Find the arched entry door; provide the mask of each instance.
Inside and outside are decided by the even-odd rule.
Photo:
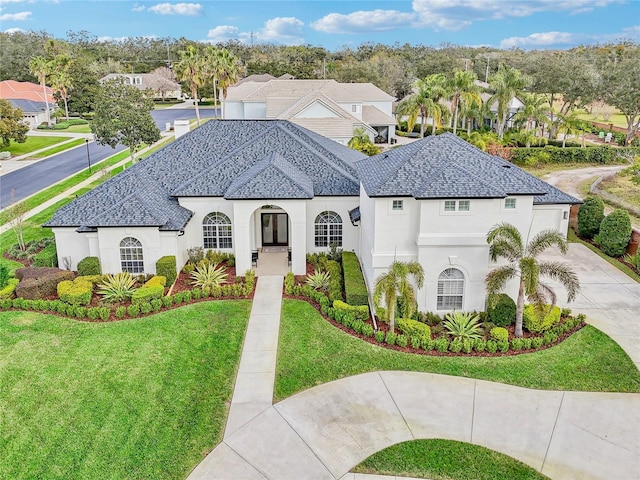
[[[262,246],[287,246],[289,243],[288,220],[288,215],[285,213],[261,212],[262,237]]]

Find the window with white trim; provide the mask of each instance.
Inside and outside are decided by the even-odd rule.
[[[516,198],[506,198],[504,204],[504,208],[507,209],[515,209],[516,207]]]
[[[470,201],[468,200],[460,200],[458,203],[458,210],[461,211],[469,211],[470,209]]]
[[[342,247],[342,221],[340,216],[336,212],[330,211],[325,211],[318,215],[315,220],[315,247],[328,247],[334,244],[338,247]]]
[[[454,200],[446,200],[444,203],[444,211],[450,212],[455,211],[456,211],[456,201]]]
[[[232,248],[232,228],[230,219],[225,214],[218,212],[212,212],[205,216],[203,223],[203,245],[205,249],[228,249]]]
[[[120,243],[120,252],[121,268],[123,272],[128,272],[133,274],[144,273],[143,247],[140,241],[132,237],[125,237]]]
[[[465,280],[464,275],[460,270],[453,268],[448,268],[441,273],[438,278],[437,289],[437,310],[455,310],[462,309],[463,305],[464,286]]]
[[[443,210],[446,212],[453,212],[457,211],[466,212],[470,211],[470,200],[444,200],[444,206]]]
[[[395,211],[402,211],[403,209],[403,200],[393,200],[392,203],[392,210]]]

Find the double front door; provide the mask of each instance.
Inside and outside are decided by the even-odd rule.
[[[262,246],[288,246],[288,215],[285,213],[261,213],[262,229]]]

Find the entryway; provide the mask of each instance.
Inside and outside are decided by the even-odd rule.
[[[256,276],[258,277],[268,275],[286,275],[290,270],[288,258],[288,251],[286,247],[263,247],[259,253],[258,261],[255,268]]]
[[[263,213],[261,214],[262,236],[262,243],[263,247],[281,246],[285,247],[289,244],[288,225],[288,215],[285,213]]]

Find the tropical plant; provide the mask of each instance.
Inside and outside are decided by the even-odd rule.
[[[306,284],[317,290],[327,290],[329,287],[330,275],[328,272],[315,269],[313,274],[308,274],[306,280]]]
[[[475,105],[481,108],[482,102],[479,92],[479,88],[474,83],[477,78],[475,73],[471,70],[459,71],[455,72],[453,78],[447,82],[447,87],[451,100],[451,106],[453,117],[453,135],[457,133],[458,115],[461,105]]]
[[[190,275],[192,279],[192,285],[197,286],[202,288],[207,287],[211,288],[219,286],[227,280],[227,274],[225,271],[224,267],[220,267],[216,264],[205,261],[200,263]]]
[[[411,276],[418,289],[422,288],[424,281],[424,271],[421,264],[417,262],[406,262],[394,261],[389,267],[388,271],[377,278],[374,287],[373,299],[376,306],[380,306],[380,301],[384,298],[390,331],[393,332],[395,325],[395,314],[398,298],[400,298],[406,310],[403,313],[403,317],[408,318],[412,316],[415,311],[416,306],[415,293],[413,286],[410,281]]]
[[[218,86],[221,102],[221,109],[224,117],[225,102],[228,90],[229,87],[237,82],[239,78],[238,65],[238,58],[233,53],[226,49],[223,48],[218,50],[217,57],[217,65],[219,77],[218,80]]]
[[[580,205],[578,213],[578,232],[583,238],[592,239],[599,232],[601,223],[604,218],[604,202],[599,196],[587,196],[584,200],[582,205]]]
[[[173,66],[177,78],[188,83],[189,89],[194,102],[196,114],[197,124],[199,127],[200,123],[198,88],[202,87],[206,81],[205,68],[205,63],[196,46],[190,45],[184,50],[179,52],[180,56],[180,60]]]
[[[46,81],[47,77],[51,72],[52,67],[51,62],[44,57],[40,56],[36,56],[31,58],[29,62],[29,68],[32,74],[36,76],[42,87],[44,100],[45,100],[47,125],[50,125],[50,112],[47,92],[46,91]]]
[[[419,115],[421,118],[421,137],[424,137],[424,128],[427,118],[432,118],[432,133],[435,133],[436,125],[440,123],[446,114],[447,110],[439,101],[447,95],[446,82],[446,77],[441,74],[428,75],[425,79],[419,79],[415,81],[413,85],[414,93],[399,104],[396,110],[396,114],[400,117],[407,115],[408,132],[412,130]]]
[[[494,92],[487,102],[490,106],[496,104],[497,106],[498,133],[499,139],[503,137],[505,125],[510,103],[514,97],[520,95],[522,91],[530,82],[528,77],[518,70],[504,65],[500,65],[497,73],[490,77],[490,84]]]
[[[516,337],[523,337],[523,312],[525,296],[540,308],[546,303],[555,305],[556,299],[555,293],[551,287],[541,282],[540,277],[547,277],[562,284],[567,291],[569,303],[575,298],[580,288],[578,278],[569,265],[553,261],[542,261],[537,258],[543,251],[552,246],[557,246],[564,255],[568,249],[567,243],[560,233],[554,230],[545,230],[539,233],[529,242],[525,244],[518,229],[514,225],[507,223],[500,223],[492,228],[487,235],[491,260],[496,262],[498,258],[505,258],[509,263],[499,266],[487,274],[486,278],[487,290],[489,295],[500,293],[510,279],[516,279],[519,285],[517,301],[515,331]]]
[[[381,148],[377,146],[373,143],[363,127],[359,127],[353,130],[354,135],[348,142],[347,146],[352,149],[357,150],[370,156],[379,154],[381,152]]]
[[[629,214],[626,210],[616,209],[602,220],[598,236],[601,249],[606,254],[613,257],[618,257],[624,255],[626,251],[632,232],[632,228]]]
[[[136,289],[134,288],[135,280],[131,274],[127,272],[121,272],[114,275],[108,274],[98,286],[98,293],[103,296],[104,300],[112,302],[121,302],[130,299]]]
[[[446,315],[443,325],[448,334],[454,337],[454,339],[480,339],[483,334],[482,324],[478,315],[474,313],[470,313],[454,311]]]
[[[73,86],[73,80],[69,72],[72,60],[66,55],[57,55],[52,62],[51,81],[52,87],[59,98],[63,100],[65,111],[65,116],[66,120],[69,120],[69,109],[68,105],[69,93]]]
[[[562,147],[565,148],[566,144],[566,140],[569,134],[580,132],[584,132],[584,122],[578,117],[578,113],[576,111],[572,111],[565,114],[558,113],[554,122],[557,130],[558,131],[562,130],[564,132],[563,136]],[[584,148],[584,138],[582,135],[581,142]]]
[[[525,127],[525,131],[529,134],[534,123],[538,126],[542,125],[549,120],[547,116],[550,110],[550,108],[546,100],[543,96],[530,93],[523,93],[520,98],[524,106],[514,115],[514,121],[524,123]],[[528,141],[525,146],[528,148],[532,145]],[[533,138],[540,138],[542,135],[534,135]],[[532,138],[528,134],[525,138]]]

